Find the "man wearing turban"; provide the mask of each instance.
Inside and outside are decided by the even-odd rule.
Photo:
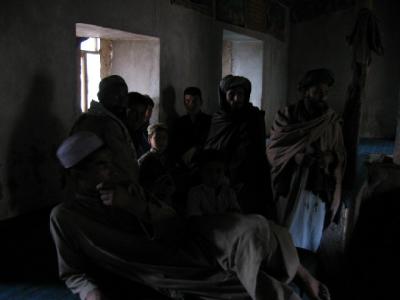
[[[277,113],[271,130],[271,134],[267,152],[269,161],[271,165],[271,176],[278,223],[287,227],[291,233],[295,246],[316,252],[319,247],[324,227],[331,223],[337,212],[341,199],[341,186],[344,167],[345,155],[342,132],[341,119],[326,103],[328,91],[335,81],[332,74],[328,69],[316,69],[307,72],[299,84],[299,90],[302,94],[302,98],[296,103],[286,107]]]
[[[232,185],[238,191],[238,201],[244,213],[257,213],[266,216],[270,216],[271,210],[269,207],[272,199],[270,185],[268,164],[265,152],[266,150],[266,138],[264,117],[265,113],[258,108],[253,106],[250,101],[251,87],[251,83],[246,77],[229,75],[222,79],[219,86],[220,104],[220,110],[213,115],[209,134],[205,149],[213,149],[221,151],[226,159],[227,173]]]

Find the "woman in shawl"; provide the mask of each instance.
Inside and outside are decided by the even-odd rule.
[[[228,177],[230,178],[232,186],[235,187],[238,193],[238,201],[244,213],[258,213],[266,216],[270,216],[271,210],[269,209],[272,197],[271,194],[268,165],[265,152],[266,148],[266,138],[264,116],[264,112],[252,105],[250,101],[251,87],[251,83],[247,78],[239,76],[228,75],[222,79],[219,86],[220,104],[220,110],[213,115],[210,130],[205,149],[215,149],[221,151],[224,155],[226,161]]]

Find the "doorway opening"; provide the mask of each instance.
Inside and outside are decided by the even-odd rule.
[[[261,108],[263,91],[262,89],[263,85],[263,41],[254,38],[249,36],[226,30],[223,31],[222,60],[222,76],[225,76],[229,74],[246,77],[252,82],[252,91],[250,100],[254,106]]]

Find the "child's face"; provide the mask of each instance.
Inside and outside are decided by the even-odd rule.
[[[151,148],[155,149],[161,153],[165,151],[167,147],[168,143],[168,133],[164,130],[158,130],[160,131],[155,131],[149,138],[149,142],[151,146]]]
[[[202,168],[202,182],[207,185],[215,188],[219,186],[220,186],[223,181],[224,175],[224,165],[222,162],[214,161],[210,161],[212,162],[207,162]]]

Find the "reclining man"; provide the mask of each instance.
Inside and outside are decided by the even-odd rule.
[[[81,131],[72,135],[63,142],[56,153],[74,186],[75,195],[71,202],[61,204],[53,209],[50,222],[51,230],[57,251],[60,277],[72,292],[79,295],[82,300],[104,299],[102,287],[97,285],[96,280],[98,273],[92,271],[94,267],[136,282],[142,283],[174,298],[181,298],[186,295],[202,298],[230,299],[237,298],[258,300],[265,299],[300,299],[287,284],[296,276],[303,284],[307,292],[315,299],[330,299],[326,288],[308,273],[299,263],[296,251],[286,230],[270,223],[260,216],[254,215],[243,216],[235,214],[229,214],[212,217],[198,217],[190,222],[192,230],[188,236],[182,228],[177,231],[177,218],[173,210],[164,204],[148,198],[134,198],[129,191],[129,186],[117,184],[114,178],[117,174],[112,152],[103,140],[91,132]]]

